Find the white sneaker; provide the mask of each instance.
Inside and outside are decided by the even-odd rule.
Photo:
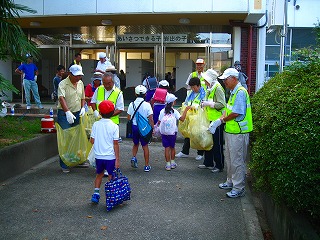
[[[223,171],[219,169],[215,167],[210,171],[214,173],[221,172]]]
[[[175,155],[175,157],[180,158],[187,158],[190,156],[181,152],[179,152],[179,153]]]
[[[29,110],[31,109],[31,106],[27,106],[26,109]]]
[[[195,159],[200,161],[201,159],[202,161],[203,157],[202,155],[197,155],[197,157]]]

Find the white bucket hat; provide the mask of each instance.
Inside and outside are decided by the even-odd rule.
[[[213,81],[217,79],[218,75],[218,74],[215,70],[211,69],[209,69],[204,73],[203,72],[202,77],[210,84],[212,84]]]

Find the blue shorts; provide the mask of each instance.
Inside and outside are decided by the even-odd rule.
[[[140,140],[141,145],[144,146],[148,144],[148,142],[147,142],[140,136],[138,126],[136,125],[132,125],[132,139],[134,144],[137,145],[138,145]]]
[[[96,173],[99,174],[103,173],[105,169],[106,171],[107,169],[108,174],[111,175],[115,168],[115,161],[116,161],[115,159],[111,160],[98,159],[94,159],[96,160]]]
[[[165,135],[161,134],[162,142],[163,147],[168,148],[166,147],[174,148],[175,146],[177,135],[177,133],[174,134],[176,135]]]

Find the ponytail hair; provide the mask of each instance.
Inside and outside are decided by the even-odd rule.
[[[174,112],[172,108],[172,102],[170,103],[166,103],[165,108],[165,114],[170,114]]]

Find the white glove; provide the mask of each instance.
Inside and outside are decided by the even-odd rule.
[[[76,118],[71,111],[67,111],[66,113],[66,117],[69,124],[73,124],[75,119],[76,119]]]
[[[34,78],[35,81],[37,81],[37,75],[35,75]]]
[[[99,116],[100,115],[98,110],[96,110],[94,111],[94,115],[97,119]]]
[[[223,122],[219,119],[217,119],[217,120],[210,123],[208,130],[209,131],[213,134],[214,134],[218,126],[219,127],[222,123]]]
[[[85,115],[85,108],[83,106],[80,111],[79,116],[81,116],[81,117]]]
[[[214,108],[215,104],[215,102],[211,101],[202,101],[201,103],[201,107],[211,106],[209,107]]]

